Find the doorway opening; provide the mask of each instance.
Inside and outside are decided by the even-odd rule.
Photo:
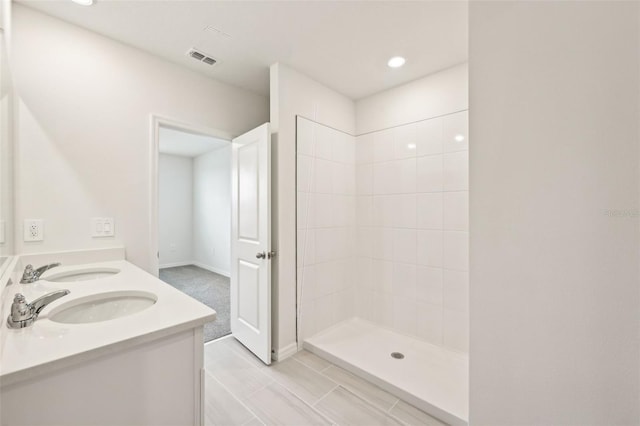
[[[271,363],[271,262],[275,252],[271,246],[271,168],[270,164],[271,134],[269,122],[236,136],[151,115],[151,135],[149,197],[149,271],[172,285],[213,308],[217,315],[215,321],[204,328],[205,342],[230,334],[266,364]],[[223,289],[219,298],[211,295],[213,282]],[[164,234],[174,231],[179,224],[182,228],[182,237]],[[197,144],[186,142],[196,139]],[[171,142],[172,136],[178,139]]]
[[[204,325],[204,341],[206,342],[231,334],[230,322],[231,192],[231,145],[230,140],[160,124],[158,131],[158,199],[157,206],[158,228],[158,274],[160,279],[215,310],[217,314],[216,320]]]

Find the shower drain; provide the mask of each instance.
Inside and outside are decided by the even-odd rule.
[[[392,358],[397,359],[404,359],[405,355],[399,352],[392,352],[391,355]]]

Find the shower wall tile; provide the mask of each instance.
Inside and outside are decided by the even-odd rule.
[[[444,176],[443,167],[443,155],[433,155],[429,156],[416,158],[416,192],[443,192],[443,187]]]
[[[392,328],[393,326],[393,298],[383,294],[378,293],[374,293],[373,298],[373,308],[374,322],[378,323],[382,326]]]
[[[468,270],[469,262],[469,237],[468,232],[456,231],[444,231],[444,237],[443,264],[444,268],[464,271]]]
[[[373,145],[374,137],[375,133],[371,133],[363,135],[357,137],[355,146],[356,148],[355,157],[355,161],[356,165],[369,164],[373,162]]]
[[[415,193],[410,194],[396,195],[390,196],[389,201],[390,204],[389,209],[391,212],[391,226],[399,228],[410,228],[415,229],[417,222],[417,198]]]
[[[443,159],[443,189],[446,191],[455,191],[468,190],[468,152],[466,151],[444,154]]]
[[[396,262],[416,263],[417,256],[416,237],[418,232],[414,229],[400,229],[396,228],[393,232],[393,260]]]
[[[391,228],[374,227],[372,230],[372,243],[373,253],[372,258],[377,259],[381,259],[389,261],[393,261],[393,229]]]
[[[417,269],[416,265],[394,262],[393,264],[392,287],[392,294],[395,296],[401,297],[412,300],[415,300],[416,296],[416,291]]]
[[[443,231],[439,230],[417,230],[417,244],[416,248],[417,254],[417,264],[425,266],[437,267],[441,268],[443,265]]]
[[[443,130],[444,152],[467,151],[469,146],[468,129],[468,111],[458,113],[449,115],[443,117]]]
[[[436,305],[443,305],[443,276],[444,272],[442,268],[429,267],[423,266],[416,266],[416,300],[420,302],[428,303]]]
[[[393,287],[393,262],[377,259],[373,259],[371,265],[372,269],[374,293],[382,294],[391,294]]]
[[[467,111],[371,133],[356,138],[356,215],[355,219],[357,250],[354,314],[405,334],[462,351],[467,350],[468,319],[468,144]]]
[[[416,195],[416,206],[417,228],[424,229],[443,229],[443,193],[422,193]]]
[[[415,126],[402,126],[397,128],[394,140],[394,155],[395,159],[406,159],[415,158],[417,154],[417,138]]]
[[[309,120],[299,120],[297,123],[297,154],[309,157],[314,155],[314,151],[315,137],[314,133],[315,131],[313,122]]]
[[[373,163],[378,162],[387,161],[391,160],[395,158],[394,151],[393,129],[388,129],[373,133]]]
[[[457,230],[468,231],[469,227],[469,195],[467,191],[461,191],[457,192],[450,192],[444,193],[443,203],[444,207],[444,230]]]
[[[315,147],[314,156],[319,159],[333,160],[332,156],[333,146],[333,139],[338,137],[333,129],[314,123],[314,133],[316,137],[315,142]]]
[[[445,270],[443,280],[443,302],[444,308],[464,312],[468,312],[469,308],[469,274],[465,271],[461,271]]]
[[[417,312],[420,312],[416,317],[416,330],[417,336],[431,343],[438,345],[443,345],[443,330],[444,318],[442,305],[438,305],[419,302],[417,304]]]
[[[354,137],[300,118],[298,125],[297,221],[298,235],[298,281],[300,313],[299,327],[303,338],[322,331],[340,321],[357,316],[429,342],[462,351],[468,351],[468,223],[468,115],[466,111]]]
[[[356,196],[356,216],[355,221],[358,227],[371,227],[373,224],[374,215],[373,217],[373,196]]]
[[[302,339],[317,333],[355,314],[355,297],[357,285],[355,278],[357,264],[355,255],[357,246],[357,220],[356,145],[355,138],[340,132],[299,117],[297,127],[297,236],[297,272],[299,316],[298,324]]]
[[[373,193],[373,164],[362,164],[357,166],[356,167],[356,189],[358,195],[368,195]]]
[[[394,303],[393,308],[393,327],[402,333],[416,336],[417,332],[417,306],[414,300],[401,297],[394,297],[393,298]]]
[[[311,188],[312,180],[312,158],[302,155],[298,155],[297,160],[297,191],[307,193],[312,192],[312,186]]]
[[[422,156],[440,154],[443,152],[443,134],[442,121],[438,119],[433,119],[431,120],[425,120],[415,124],[416,128],[417,144],[416,152],[418,156]]]

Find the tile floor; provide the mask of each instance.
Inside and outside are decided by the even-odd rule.
[[[355,426],[398,425],[416,425],[440,426],[445,424],[377,387],[322,359],[307,351],[303,351],[281,362],[266,366],[231,336],[205,344],[205,424],[230,426],[241,425],[287,425],[294,426],[317,425],[351,425]]]

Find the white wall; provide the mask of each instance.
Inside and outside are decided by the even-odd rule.
[[[193,259],[195,264],[226,276],[230,275],[230,245],[231,223],[231,145],[209,152],[194,158],[193,179]]]
[[[17,241],[17,252],[36,252],[100,247],[125,244],[128,260],[148,270],[150,264],[149,239],[150,114],[156,114],[201,127],[213,128],[232,135],[238,135],[268,120],[268,100],[261,96],[223,84],[97,34],[44,15],[18,4],[14,8],[13,37],[13,60],[17,88],[22,101],[19,108],[16,229],[21,233],[21,221],[25,218],[42,218],[45,222],[45,242],[27,244]],[[95,216],[115,217],[115,239],[92,239],[89,234],[89,219]]]
[[[191,157],[163,154],[159,154],[158,174],[159,182],[158,218],[159,226],[159,267],[169,267],[192,263],[194,252],[193,247],[195,239],[193,235],[194,219],[194,191],[195,187],[194,176],[194,162]]]
[[[639,194],[639,6],[639,2],[470,2],[470,126],[473,143],[470,149],[471,264],[470,421],[472,425],[636,425],[640,423],[640,375],[639,226],[638,222]]]
[[[356,104],[356,119],[358,135],[422,120],[468,109],[468,64],[464,63],[416,80],[392,89],[384,91],[366,98],[358,100]]]
[[[275,64],[271,66],[270,79],[270,93],[272,136],[272,232],[273,246],[278,252],[273,265],[273,280],[274,286],[272,307],[275,314],[273,324],[273,346],[276,351],[295,345],[296,331],[295,307],[296,301],[296,166],[296,115],[301,115],[349,134],[355,134],[355,110],[353,101],[282,64]]]
[[[10,13],[11,5],[2,4],[0,10],[8,8],[2,15],[3,20],[2,24],[5,29],[0,33],[0,233],[5,233],[0,241],[0,258],[4,258],[15,254],[14,245],[13,221],[14,215],[14,189],[13,168],[14,137],[13,124],[15,119],[14,112],[14,103],[15,99],[9,59],[8,45],[10,37],[8,33],[9,22],[4,22],[6,17],[5,13]],[[3,261],[0,260],[0,267]]]
[[[298,305],[299,316],[298,329],[300,346],[304,339],[354,315],[355,280],[356,205],[355,200],[356,187],[355,180],[355,137],[298,116],[297,123],[297,255]]]

